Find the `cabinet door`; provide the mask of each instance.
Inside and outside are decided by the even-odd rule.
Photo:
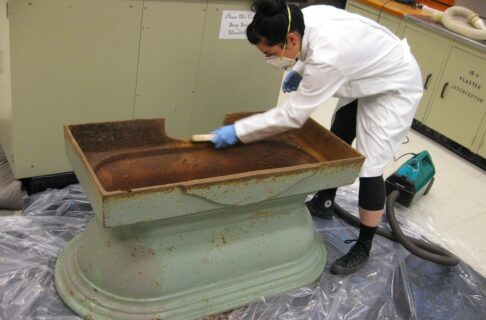
[[[145,1],[142,26],[135,106],[135,118],[166,118],[166,130],[169,136],[175,137],[183,137],[189,135],[190,115],[194,97],[198,60],[204,26],[207,2],[206,0],[183,1]]]
[[[378,19],[378,13],[377,11],[373,12],[370,10],[365,10],[358,6],[353,2],[348,1],[347,5],[346,6],[346,10],[349,12],[358,14],[371,19],[372,20],[377,21]]]
[[[0,0],[0,143],[4,153],[10,163],[12,163],[12,143],[11,139],[12,127],[11,88],[10,65],[10,49],[9,26],[9,22],[7,18],[7,0]]]
[[[486,97],[486,60],[482,57],[474,55],[457,48],[452,48],[451,53],[447,61],[447,65],[440,80],[440,85],[434,93],[434,99],[430,107],[430,111],[426,119],[425,124],[456,142],[467,148],[471,148],[478,133],[483,117],[486,112],[486,104],[483,102]]]
[[[250,3],[245,0],[232,1],[222,0],[210,0],[208,6],[199,63],[196,91],[191,121],[192,133],[203,133],[220,126],[226,113],[246,111],[261,111],[275,106],[278,100],[283,72],[270,66],[264,62],[264,56],[255,46],[250,44],[247,39],[219,39],[221,21],[224,10],[249,10]]]
[[[486,132],[483,132],[482,134],[482,138],[481,143],[479,147],[479,148],[476,153],[483,157],[484,158],[486,158]]]
[[[390,15],[386,14],[382,12],[382,13],[379,18],[379,23],[387,28],[392,32],[395,34],[398,34],[399,29],[400,25],[400,19],[394,17]]]
[[[406,38],[413,54],[417,61],[420,67],[424,84],[424,93],[421,102],[414,118],[422,122],[424,121],[433,90],[436,87],[438,78],[442,67],[443,67],[449,46],[448,41],[429,32],[405,26],[404,31],[404,38]]]
[[[36,0],[34,1],[9,1],[13,118],[13,137],[14,169],[16,178],[29,177],[62,172],[71,170],[64,151],[63,124],[131,119],[133,115],[133,111],[142,9],[142,1],[96,0],[72,0],[68,1]]]

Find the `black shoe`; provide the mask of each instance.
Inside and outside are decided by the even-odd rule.
[[[355,241],[357,241],[355,245],[349,250],[349,252],[334,262],[331,267],[331,271],[336,274],[347,275],[353,273],[362,267],[366,263],[368,259],[371,246],[371,241],[362,242],[355,240],[346,240],[345,243],[349,243]]]
[[[316,193],[313,198],[306,203],[307,208],[312,216],[327,219],[331,219],[334,214],[334,200],[327,190],[323,190]]]

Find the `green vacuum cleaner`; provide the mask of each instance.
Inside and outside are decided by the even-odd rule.
[[[387,178],[385,182],[386,186],[386,194],[388,195],[393,191],[397,189],[400,193],[396,201],[402,205],[408,207],[415,202],[422,196],[427,194],[433,185],[435,172],[435,168],[430,155],[427,151],[423,151],[417,154],[416,154],[402,165],[397,171]]]
[[[423,240],[410,237],[404,234],[401,229],[396,217],[394,207],[397,202],[407,207],[418,200],[422,196],[428,193],[431,188],[434,181],[435,169],[430,154],[426,151],[422,151],[411,158],[402,165],[397,171],[387,178],[385,182],[387,195],[386,206],[386,215],[391,231],[379,225],[377,230],[377,234],[400,243],[409,251],[413,254],[423,259],[446,266],[455,266],[460,262],[459,258],[450,252],[435,244]],[[334,211],[337,216],[347,221],[353,225],[359,227],[360,223],[359,219],[339,206],[337,203],[333,203]]]

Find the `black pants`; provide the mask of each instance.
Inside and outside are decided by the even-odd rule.
[[[359,195],[359,206],[366,210],[374,211],[383,209],[385,202],[385,184],[382,175],[375,177],[366,177],[360,178]],[[331,128],[331,132],[333,133],[350,145],[351,145],[356,137],[356,121],[358,105],[358,100],[355,100],[350,103],[340,108],[336,113]],[[334,199],[337,188],[328,190],[331,194],[332,198]]]

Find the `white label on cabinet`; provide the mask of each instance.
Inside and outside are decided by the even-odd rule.
[[[248,25],[252,22],[254,16],[254,12],[246,11],[224,10],[222,14],[221,24],[219,38],[222,39],[246,39],[246,29]]]

